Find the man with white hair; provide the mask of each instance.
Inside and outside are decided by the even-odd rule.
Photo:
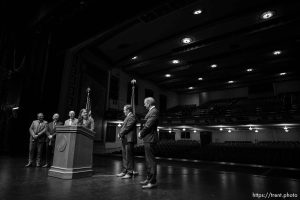
[[[58,121],[59,119],[59,114],[57,113],[55,113],[52,118],[54,120],[48,124],[48,127],[46,132],[47,136],[46,141],[46,159],[45,157],[46,162],[44,166],[42,167],[50,167],[51,163],[52,163],[53,155],[53,151],[55,146],[56,130],[56,126],[58,125],[62,125],[62,122]]]
[[[65,121],[64,125],[67,126],[74,126],[78,124],[78,120],[79,119],[75,118],[75,112],[74,111],[70,111],[69,114],[70,119],[69,117],[69,119]]]
[[[143,185],[142,188],[145,189],[149,189],[157,186],[156,180],[157,168],[155,159],[154,154],[155,148],[158,141],[157,127],[159,122],[159,112],[157,108],[155,106],[155,99],[151,97],[147,97],[144,101],[144,105],[148,111],[148,112],[145,117],[145,123],[142,129],[139,133],[138,135],[140,139],[143,139],[144,146],[145,152],[145,157],[147,173],[147,177],[145,181],[139,182]]]

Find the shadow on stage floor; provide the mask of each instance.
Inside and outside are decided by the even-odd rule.
[[[135,165],[135,169],[140,174],[133,179],[124,180],[114,176],[121,170],[121,162],[119,157],[110,157],[94,156],[94,168],[95,172],[94,177],[70,180],[63,180],[47,176],[48,169],[42,168],[24,168],[27,158],[0,156],[0,200],[17,199],[27,200],[70,199],[74,200],[76,199],[89,200],[93,199],[116,200],[150,199],[171,200],[197,200],[202,199],[206,200],[215,199],[258,199],[259,196],[266,195],[270,197],[277,195],[297,195],[295,199],[299,199],[300,191],[300,181],[298,172],[290,172],[282,170],[267,168],[260,168],[233,166],[228,166],[213,164],[206,164],[166,161],[158,161],[158,187],[150,190],[143,190],[139,184],[144,177],[145,173],[142,159],[137,159]]]

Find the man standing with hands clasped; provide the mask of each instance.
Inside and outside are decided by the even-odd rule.
[[[131,105],[125,105],[123,110],[124,114],[126,117],[121,128],[119,133],[119,137],[122,141],[122,169],[121,173],[120,173],[115,176],[122,177],[122,179],[125,179],[132,178],[134,174],[133,175],[134,163],[134,152],[133,154],[134,148],[134,143],[135,145],[137,141],[136,126],[137,120],[135,116],[132,111],[133,111],[133,109]]]
[[[36,167],[40,167],[41,165],[41,157],[44,141],[45,143],[45,139],[47,128],[47,123],[48,122],[44,121],[44,117],[43,113],[38,113],[37,117],[38,119],[33,121],[29,129],[30,136],[29,153],[29,161],[27,165],[24,167],[29,167],[33,165],[34,155],[37,149],[36,163]]]
[[[145,106],[147,110],[149,110],[145,117],[145,123],[141,131],[139,132],[138,137],[143,140],[145,152],[145,159],[146,163],[147,177],[145,181],[139,182],[143,185],[142,188],[144,189],[148,189],[153,188],[157,186],[156,180],[157,168],[155,159],[154,154],[155,148],[158,141],[157,126],[158,126],[159,118],[159,112],[157,108],[155,106],[155,99],[151,97],[147,97],[144,101],[144,106]]]

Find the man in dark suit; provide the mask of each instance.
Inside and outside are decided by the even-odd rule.
[[[30,136],[29,155],[29,161],[27,165],[24,167],[29,167],[33,165],[33,164],[34,155],[36,151],[37,149],[36,163],[36,167],[40,167],[41,165],[41,158],[42,150],[45,140],[46,133],[45,135],[45,133],[47,129],[47,121],[44,121],[44,117],[43,113],[38,113],[37,117],[38,119],[33,121],[29,129]]]
[[[125,105],[123,111],[126,117],[121,128],[119,133],[119,137],[122,141],[122,168],[123,168],[121,173],[117,174],[118,177],[122,177],[123,179],[132,178],[133,174],[134,164],[134,143],[135,145],[137,141],[136,126],[137,120],[135,116],[132,111],[133,109],[131,105]]]
[[[56,112],[53,116],[53,121],[49,123],[47,128],[46,135],[47,135],[46,142],[46,159],[45,157],[46,162],[44,166],[42,167],[50,167],[51,163],[52,163],[53,155],[53,151],[55,146],[56,130],[56,126],[58,125],[62,125],[62,122],[59,122],[59,114],[57,113]]]
[[[145,117],[145,123],[142,129],[139,133],[139,138],[143,140],[145,152],[145,158],[146,164],[147,176],[146,180],[141,182],[142,186],[142,188],[146,189],[150,188],[149,189],[157,186],[156,179],[157,170],[156,167],[156,163],[154,155],[155,148],[158,141],[157,127],[159,122],[159,112],[157,108],[155,106],[155,99],[151,97],[145,98],[144,105],[145,106],[147,110],[149,110]]]

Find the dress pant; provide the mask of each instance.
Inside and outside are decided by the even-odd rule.
[[[147,173],[147,179],[151,184],[155,184],[156,183],[157,167],[157,166],[154,154],[155,152],[156,147],[156,143],[144,143],[145,155],[145,162]]]
[[[46,164],[48,165],[52,164],[54,150],[55,144],[55,140],[53,143],[53,140],[50,144],[50,142],[46,142],[46,149],[45,147],[46,151],[46,158],[45,156]]]
[[[123,140],[122,141],[122,172],[132,175],[133,174],[134,162],[134,146],[133,142],[127,142]]]
[[[30,136],[29,152],[29,162],[32,163],[33,163],[34,159],[34,156],[37,150],[36,161],[36,163],[39,164],[41,164],[41,158],[43,146],[45,142],[41,141],[36,140],[38,139],[34,139],[31,137]]]

